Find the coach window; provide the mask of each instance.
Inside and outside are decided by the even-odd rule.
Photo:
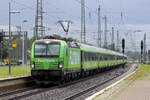
[[[91,61],[91,57],[89,52],[88,55],[88,61]]]
[[[90,56],[90,61],[93,61],[93,58],[91,53]]]
[[[91,60],[91,55],[92,54],[88,53],[89,59],[90,62]]]
[[[94,61],[94,54],[91,54],[92,57],[92,61]]]
[[[86,60],[86,53],[84,51],[83,56],[85,62]]]
[[[98,61],[100,61],[100,55],[98,53]]]
[[[109,57],[108,60],[111,60],[111,56],[111,55],[107,57]]]
[[[112,60],[111,54],[109,57],[109,60]]]
[[[93,52],[92,60],[95,61],[95,54]]]
[[[108,55],[106,59],[109,60],[109,56]]]
[[[88,61],[88,56],[89,58],[88,52],[85,52],[85,60]]]
[[[103,62],[103,56],[102,56],[100,58]]]
[[[84,52],[84,61],[86,61],[86,52]]]
[[[96,61],[96,54],[94,54],[94,61]]]
[[[86,61],[89,61],[89,56],[87,51],[86,54]]]
[[[96,54],[96,61],[98,61],[98,54]]]
[[[93,53],[93,61],[95,61],[95,53]]]
[[[94,56],[95,55],[91,54],[92,61],[94,61]]]
[[[99,61],[101,61],[102,60],[100,55],[99,57]]]
[[[86,57],[87,61],[89,61],[89,53],[87,51],[86,53],[87,57],[86,55],[87,59]]]
[[[113,58],[111,54],[111,59],[109,60],[113,60]]]
[[[87,51],[87,61],[89,61],[89,53]]]
[[[103,60],[102,59],[102,56],[99,56],[99,61]]]
[[[66,48],[66,56],[68,56],[68,48]]]
[[[104,60],[107,60],[106,56],[104,56]]]
[[[98,53],[98,61],[102,60],[100,59],[101,57]]]
[[[108,57],[104,56],[104,60],[107,60],[107,58]]]
[[[111,54],[111,60],[113,60],[113,56]]]

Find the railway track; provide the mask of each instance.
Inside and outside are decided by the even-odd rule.
[[[82,95],[83,95],[88,92],[104,84],[105,84],[110,81],[116,78],[117,77],[119,76],[117,76],[113,78],[102,83],[97,85],[94,85],[94,86],[80,92],[72,95],[64,99],[65,100],[72,100]]]
[[[4,93],[1,93],[0,96],[1,98],[5,97],[19,93],[23,92],[28,91],[35,88],[36,87],[27,87],[29,88],[24,88],[13,91],[8,92]]]
[[[117,75],[112,78],[103,82],[103,83],[98,84],[88,88],[75,94],[69,96],[63,99],[64,100],[73,100],[89,92],[90,91],[91,91],[97,88],[98,87],[99,87],[113,80],[123,74],[117,74],[119,75],[115,74]],[[133,71],[137,69],[137,67],[134,67],[134,68],[130,70]],[[139,65],[134,65],[137,66]]]
[[[58,86],[59,85],[54,85],[54,84],[51,86],[47,88],[43,88],[36,86],[24,88],[17,90],[4,93],[0,94],[0,100],[19,100],[23,98],[29,97],[40,93],[56,89],[71,85],[76,84],[76,83],[84,81],[94,77],[96,77],[100,74],[97,74],[97,75],[86,77],[85,78],[70,82],[69,82],[65,84],[60,85]]]
[[[60,86],[52,86],[48,88],[44,88],[43,86],[43,88],[36,86],[32,86],[34,87],[30,87],[17,90],[5,93],[1,94],[0,96],[0,100],[19,100],[23,98],[38,94],[44,92],[58,88]]]
[[[58,91],[69,86],[72,86],[77,83],[86,81],[87,80],[97,77],[102,73],[88,77],[85,77],[85,78],[70,82],[59,86],[57,85],[52,85],[48,87],[44,88],[43,87],[39,87],[35,86],[21,89],[9,92],[8,92],[1,94],[0,95],[0,100],[20,100],[24,98],[33,97],[34,95],[38,95],[38,94],[47,92],[47,91],[51,92],[56,91]],[[87,92],[92,90],[112,80],[119,76],[120,75],[114,75],[116,76],[111,79],[99,84],[93,86],[88,88],[85,90],[81,91],[77,93],[72,94],[68,96],[65,98],[63,99],[66,100],[71,100],[81,96],[82,95],[87,93]],[[103,73],[105,73],[104,71]]]

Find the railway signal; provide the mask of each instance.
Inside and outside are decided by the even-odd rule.
[[[150,62],[150,50],[148,50],[148,58]]]
[[[3,40],[3,35],[4,34],[0,33],[0,44]]]
[[[122,42],[122,52],[124,55],[125,43],[125,39],[123,37]]]
[[[143,62],[143,54],[144,44],[143,40],[141,40],[141,62]]]
[[[141,40],[141,56],[143,54],[143,50],[144,46],[143,40]]]

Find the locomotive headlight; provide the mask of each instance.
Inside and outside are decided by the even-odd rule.
[[[33,62],[31,65],[31,68],[34,68],[35,66],[35,64]]]
[[[59,68],[63,68],[63,62],[60,62],[59,64]]]
[[[32,64],[31,67],[34,68],[34,64]]]

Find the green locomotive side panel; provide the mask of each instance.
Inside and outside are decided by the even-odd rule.
[[[80,69],[81,67],[81,53],[80,49],[73,48],[69,48],[69,52],[68,65],[68,69]]]

